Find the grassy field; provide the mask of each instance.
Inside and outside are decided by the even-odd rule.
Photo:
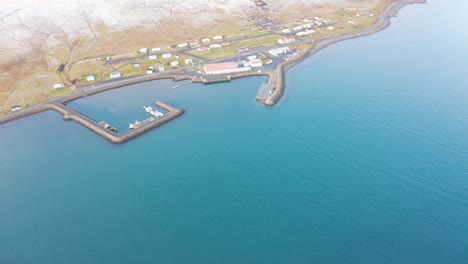
[[[238,54],[237,49],[236,47],[232,46],[224,46],[226,47],[216,49],[212,49],[208,51],[202,51],[194,50],[189,53],[208,59],[216,59],[225,58],[237,55]]]

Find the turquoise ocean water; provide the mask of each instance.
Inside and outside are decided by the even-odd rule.
[[[98,120],[106,120],[124,132],[130,122],[147,117],[142,107],[159,99],[188,110],[181,118],[124,145],[112,145],[74,122],[64,122],[58,113],[48,112],[3,125],[0,129],[0,264],[36,264],[223,263],[432,263],[443,264],[468,263],[468,33],[466,29],[468,1],[449,0],[405,7],[387,30],[377,34],[336,44],[322,51],[288,72],[286,96],[275,108],[265,108],[254,101],[259,86],[267,79],[259,77],[206,86],[196,84],[174,89],[172,81],[158,81],[131,86],[73,102],[70,106]]]

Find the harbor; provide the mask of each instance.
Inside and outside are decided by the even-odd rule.
[[[98,122],[72,109],[61,103],[53,103],[44,105],[40,108],[42,111],[51,110],[61,113],[65,121],[74,121],[85,127],[112,143],[117,144],[121,144],[133,139],[147,132],[173,120],[182,115],[185,111],[160,101],[156,101],[155,106],[159,107],[168,112],[160,117],[151,117],[139,123],[129,131],[125,133],[118,134],[116,129],[104,121],[100,121]]]

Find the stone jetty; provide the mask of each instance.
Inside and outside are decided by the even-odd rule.
[[[78,123],[104,138],[110,142],[116,144],[122,144],[147,132],[162,125],[171,121],[185,113],[184,109],[179,109],[170,105],[160,101],[156,101],[155,105],[167,111],[165,115],[160,118],[153,118],[153,121],[147,122],[143,125],[137,128],[121,134],[115,133],[105,128],[96,121],[87,116],[76,111],[59,102],[56,102],[42,105],[32,109],[34,111],[28,111],[18,112],[18,115],[13,115],[8,119],[2,120],[2,123],[4,123],[26,116],[44,111],[51,110],[57,111],[63,115],[64,120],[70,121],[74,121]]]
[[[60,103],[49,104],[50,108],[64,115],[64,120],[72,120],[78,123],[104,138],[110,142],[116,144],[121,144],[139,136],[172,120],[182,115],[185,111],[156,100],[155,105],[169,112],[160,118],[153,118],[151,122],[147,122],[143,125],[137,128],[122,134],[115,133],[103,127],[99,123],[92,119]]]

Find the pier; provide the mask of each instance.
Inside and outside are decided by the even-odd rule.
[[[61,103],[57,102],[43,105],[41,108],[42,111],[53,110],[63,114],[64,120],[70,121],[74,121],[78,123],[104,138],[110,142],[116,144],[122,144],[164,124],[169,122],[182,115],[185,111],[169,105],[160,101],[156,101],[155,105],[166,110],[168,113],[159,119],[151,117],[134,129],[125,133],[119,134],[112,131],[106,128],[107,123],[103,121],[98,122],[72,109]]]
[[[227,75],[206,75],[202,80],[203,84],[207,84],[223,82],[230,82],[231,80],[231,76]]]
[[[172,88],[174,89],[181,88],[182,87],[190,84],[193,83],[193,80],[188,81],[187,83],[185,83],[178,85],[176,85]]]

